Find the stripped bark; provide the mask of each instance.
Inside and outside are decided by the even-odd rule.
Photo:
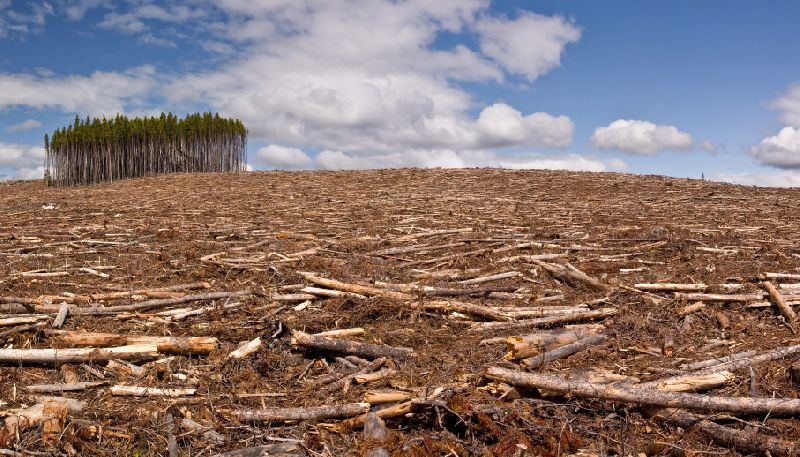
[[[84,402],[74,399],[59,397],[50,397],[45,400],[30,407],[21,410],[7,417],[2,428],[0,428],[0,447],[5,447],[12,443],[16,436],[22,433],[25,429],[36,426],[46,419],[45,411],[45,404],[49,402],[55,402],[65,404],[69,414],[77,414],[81,412],[85,406]]]
[[[316,407],[280,408],[265,408],[249,410],[237,410],[233,411],[233,415],[240,421],[254,422],[273,422],[296,421],[319,420],[345,418],[356,416],[364,413],[369,410],[369,403],[349,403],[350,404],[316,406]]]
[[[174,397],[191,396],[196,393],[196,389],[192,388],[160,388],[140,386],[131,386],[115,385],[110,388],[111,394],[115,396],[153,397]]]
[[[412,349],[400,347],[396,347],[380,344],[374,344],[312,335],[299,331],[292,331],[292,344],[306,348],[345,354],[350,354],[370,359],[374,359],[382,357],[388,357],[398,359],[405,359],[416,355]]]
[[[312,273],[304,272],[297,272],[307,281],[325,287],[332,289],[346,292],[350,292],[366,296],[378,296],[400,300],[406,300],[414,298],[410,295],[399,292],[389,291],[372,287],[346,283],[331,279],[320,277]]]
[[[31,364],[58,365],[65,363],[86,362],[115,359],[132,360],[140,360],[158,357],[159,352],[157,345],[153,343],[147,343],[105,348],[77,348],[55,349],[0,349],[0,364],[26,365]]]
[[[510,322],[491,322],[473,323],[469,331],[473,332],[494,331],[501,331],[522,330],[535,327],[561,323],[576,322],[609,317],[614,315],[618,312],[616,308],[601,308],[596,310],[582,311],[571,314],[557,315],[534,319],[522,320]]]
[[[103,347],[119,345],[155,344],[159,352],[175,354],[207,354],[218,348],[219,343],[216,337],[164,337],[141,335],[126,335],[110,333],[88,332],[57,330],[47,330],[45,334],[65,345],[75,347]]]
[[[539,355],[524,360],[523,363],[529,368],[535,368],[540,367],[552,361],[564,358],[593,346],[601,344],[606,340],[606,336],[602,335],[592,335],[578,340],[572,343],[561,346],[553,350],[543,352]]]
[[[765,281],[761,283],[780,312],[788,322],[793,322],[797,317],[795,313],[770,281]]]
[[[577,326],[573,328],[560,329],[540,332],[522,336],[510,336],[505,339],[507,346],[507,352],[504,357],[506,360],[516,360],[528,358],[536,355],[545,350],[573,343],[583,338],[590,336],[595,335],[605,327],[599,325],[590,325],[586,326]]]

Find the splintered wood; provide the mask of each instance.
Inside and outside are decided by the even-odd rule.
[[[612,174],[486,170],[389,170],[380,171],[172,175],[79,188],[47,189],[36,183],[0,183],[0,455],[205,455],[503,456],[572,455],[799,455],[800,379],[800,191],[748,188],[702,181]]]

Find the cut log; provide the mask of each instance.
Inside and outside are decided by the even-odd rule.
[[[47,417],[45,414],[45,404],[49,402],[56,402],[66,405],[69,414],[77,414],[81,412],[85,406],[84,402],[73,399],[58,397],[50,397],[30,407],[21,410],[6,418],[3,426],[0,430],[0,447],[5,447],[12,443],[16,436],[28,428],[36,426],[44,421]]]
[[[795,313],[770,281],[765,281],[761,284],[765,289],[781,314],[783,315],[787,322],[793,322],[797,317]]]
[[[374,359],[382,357],[386,357],[398,359],[406,359],[415,355],[412,349],[400,347],[394,347],[382,344],[374,344],[355,341],[324,337],[312,335],[299,331],[292,331],[292,344],[306,348],[337,353],[349,354],[370,359]]]
[[[680,365],[680,369],[686,371],[696,371],[732,361],[748,358],[758,354],[758,351],[752,350],[733,354],[726,356]]]
[[[375,413],[379,418],[384,420],[401,417],[411,413],[412,403],[410,400],[402,403],[375,411]],[[351,430],[363,427],[367,418],[367,414],[364,414],[344,420],[336,424],[335,428],[341,432],[345,432]]]
[[[351,298],[356,299],[363,300],[367,298],[367,296],[357,293],[338,290],[327,289],[315,287],[307,286],[300,290],[306,294],[311,294],[315,298],[318,296],[324,297],[337,298]]]
[[[153,397],[174,397],[191,396],[196,393],[196,389],[192,388],[160,388],[140,386],[131,386],[115,385],[110,388],[111,394],[115,396]]]
[[[505,313],[489,307],[467,303],[444,301],[434,301],[430,302],[424,302],[419,306],[423,309],[433,311],[457,312],[468,315],[480,317],[492,321],[508,322],[512,320],[511,316]]]
[[[59,365],[65,363],[88,362],[102,360],[120,359],[125,360],[142,360],[157,357],[159,353],[157,345],[152,343],[105,348],[77,348],[55,349],[0,349],[0,364],[26,365],[30,364]]]
[[[547,271],[556,278],[573,285],[583,285],[595,290],[605,290],[605,286],[598,280],[589,276],[585,273],[568,263],[564,265],[549,263],[541,261],[532,261],[532,263],[541,267]]]
[[[353,380],[358,384],[363,384],[380,381],[388,378],[397,374],[396,370],[389,368],[385,368],[376,372],[370,373],[359,374],[353,376]]]
[[[365,329],[361,328],[348,328],[346,329],[336,329],[317,333],[312,336],[316,336],[332,338],[338,338],[349,337],[362,336],[366,333]]]
[[[59,401],[49,401],[44,402],[43,411],[44,418],[42,422],[42,442],[52,445],[57,444],[60,440],[66,418],[67,418],[69,408],[67,404]]]
[[[372,287],[346,283],[331,279],[320,277],[312,273],[302,272],[297,272],[308,282],[332,289],[346,292],[350,292],[366,296],[380,296],[386,298],[401,300],[408,300],[414,298],[411,295],[399,292],[385,290]]]
[[[517,271],[510,271],[508,272],[500,273],[486,276],[478,277],[470,279],[459,281],[459,284],[466,285],[470,285],[481,284],[487,282],[495,281],[504,279],[508,279],[517,277],[521,275],[521,273]]]
[[[653,416],[657,419],[673,423],[687,430],[698,430],[720,445],[735,449],[745,454],[768,455],[775,457],[800,457],[800,446],[797,441],[791,442],[786,441],[745,430],[736,429],[718,424],[707,418],[681,410],[671,409],[663,409]]]
[[[718,294],[696,293],[676,293],[674,297],[688,301],[717,302],[739,302],[744,303],[761,300],[765,297],[763,293],[745,294]]]
[[[399,402],[411,399],[413,393],[399,390],[368,390],[364,395],[364,402],[372,404],[398,403]]]
[[[308,455],[304,451],[301,442],[286,442],[239,449],[213,455],[212,457],[296,457]]]
[[[188,432],[200,434],[209,442],[213,444],[220,445],[226,442],[225,436],[217,432],[210,427],[207,427],[189,418],[182,418],[180,421],[180,427]]]
[[[800,280],[800,274],[782,273],[768,272],[763,274],[765,278],[774,279],[778,279],[787,280],[785,279],[794,280]]]
[[[561,323],[577,322],[595,319],[601,319],[615,315],[617,312],[617,308],[602,308],[595,310],[583,311],[570,314],[549,316],[541,318],[514,321],[512,322],[482,322],[473,324],[469,331],[473,332],[494,331],[514,331],[523,330],[536,327]]]
[[[726,371],[702,374],[674,379],[669,378],[635,385],[636,387],[649,388],[670,392],[681,392],[700,391],[712,389],[720,387],[734,380],[735,376],[732,372]]]
[[[0,328],[5,327],[9,327],[26,324],[31,324],[36,323],[40,321],[48,319],[49,316],[44,314],[35,314],[33,315],[26,315],[22,316],[6,317],[0,318]]]
[[[384,422],[375,412],[369,412],[365,420],[364,431],[364,438],[367,448],[364,457],[389,457],[388,451],[382,447],[383,442],[387,436],[387,430]]]
[[[56,384],[38,384],[25,386],[24,389],[30,392],[41,393],[66,392],[69,391],[79,391],[107,384],[105,381],[97,381],[95,382],[80,382]]]
[[[540,367],[552,361],[564,358],[593,346],[603,343],[607,338],[603,335],[593,335],[581,339],[572,343],[564,345],[552,350],[543,352],[539,355],[524,360],[523,363],[529,368],[535,368]]]
[[[587,326],[577,326],[573,328],[547,331],[521,336],[510,336],[505,339],[508,351],[503,358],[509,360],[518,360],[532,357],[545,350],[553,349],[560,346],[573,343],[585,337],[595,335],[605,327],[598,325],[591,325]]]
[[[680,308],[678,312],[680,316],[686,316],[693,313],[697,312],[703,309],[705,305],[701,300],[692,304],[687,305],[681,308]]]
[[[256,337],[256,338],[248,342],[241,343],[237,349],[233,351],[228,354],[228,358],[237,359],[241,359],[246,357],[250,355],[259,350],[262,345],[262,341],[260,337]]]
[[[248,410],[237,410],[233,411],[233,415],[240,421],[254,422],[270,422],[301,421],[346,418],[356,416],[364,413],[369,410],[369,403],[349,403],[350,404],[316,406],[316,407],[280,408],[267,408]]]
[[[173,354],[207,354],[218,348],[219,344],[217,338],[213,337],[164,337],[140,335],[127,335],[110,333],[88,332],[57,330],[46,330],[45,335],[54,339],[67,346],[76,347],[102,347],[120,345],[155,344],[159,352]]]
[[[668,283],[640,283],[634,285],[635,288],[643,291],[656,292],[700,292],[704,291],[709,287],[705,284],[690,284]]]
[[[71,307],[70,313],[74,314],[89,315],[112,315],[117,313],[134,311],[139,312],[162,308],[170,306],[198,301],[225,299],[242,297],[252,293],[248,290],[243,291],[227,292],[214,292],[184,296],[179,298],[173,298],[149,300],[128,305],[123,305],[103,307]]]
[[[655,389],[630,386],[610,385],[597,385],[581,380],[568,380],[552,375],[529,373],[497,367],[490,367],[487,371],[487,378],[521,387],[541,389],[587,398],[595,398],[644,405],[703,410],[718,412],[731,412],[749,414],[775,414],[795,415],[800,414],[800,399],[775,398],[719,397],[689,393],[659,391]]]
[[[56,329],[60,329],[64,324],[68,316],[69,310],[69,305],[66,303],[61,303],[58,313],[51,326]]]

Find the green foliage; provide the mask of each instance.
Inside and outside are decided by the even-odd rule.
[[[170,172],[218,172],[243,170],[246,163],[246,144],[248,132],[242,122],[236,119],[227,119],[211,113],[193,113],[181,119],[171,113],[162,113],[159,117],[128,118],[119,114],[112,119],[86,118],[84,122],[77,114],[71,125],[55,131],[50,138],[45,134],[46,166],[52,185],[88,184]]]

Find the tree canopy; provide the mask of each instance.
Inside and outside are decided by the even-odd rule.
[[[120,115],[110,119],[105,118],[83,119],[77,116],[72,124],[57,130],[50,136],[45,135],[46,164],[46,179],[50,185],[58,186],[96,183],[173,172],[211,172],[242,171],[246,164],[246,144],[248,131],[240,120],[226,118],[208,112],[191,114],[181,119],[171,113],[163,113],[157,117],[130,118]]]

